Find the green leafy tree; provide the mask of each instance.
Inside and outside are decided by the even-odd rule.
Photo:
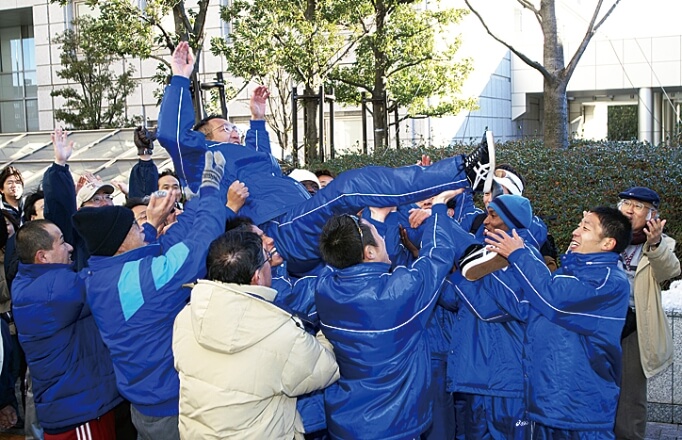
[[[608,140],[613,141],[630,141],[637,138],[638,132],[638,111],[637,106],[632,105],[628,106],[608,106],[608,136]]]
[[[66,100],[63,107],[55,111],[55,118],[64,122],[74,129],[93,129],[117,127],[134,124],[134,120],[127,119],[125,115],[126,107],[126,97],[132,93],[136,85],[132,77],[134,70],[131,66],[125,65],[123,73],[118,75],[112,71],[112,64],[121,62],[121,57],[109,54],[100,44],[106,38],[96,21],[86,16],[73,22],[77,31],[70,29],[59,35],[55,40],[61,47],[60,61],[63,68],[56,73],[59,77],[77,83],[80,87],[80,91],[72,86],[52,91],[51,96],[62,97]]]
[[[318,93],[319,86],[323,85],[330,71],[350,53],[357,41],[365,32],[359,24],[367,5],[363,0],[294,0],[290,1],[270,0],[238,0],[221,10],[222,19],[232,24],[232,32],[228,40],[217,38],[212,40],[212,51],[225,57],[228,71],[233,75],[249,81],[254,79],[279,89],[279,93],[273,93],[273,99],[279,99],[279,103],[271,102],[280,106],[291,106],[285,90],[291,84],[303,84],[303,95],[310,96]],[[304,101],[305,121],[304,133],[305,155],[306,161],[317,159],[318,131],[317,123],[318,101],[310,99]],[[291,113],[283,109],[281,115],[286,118],[276,130],[282,147],[286,148],[292,144],[287,134],[291,126]],[[297,156],[294,144],[294,161]]]
[[[415,116],[437,116],[457,113],[461,110],[475,108],[474,99],[463,99],[458,96],[463,83],[472,69],[470,60],[455,61],[455,55],[460,45],[460,39],[453,34],[451,27],[460,21],[467,11],[460,9],[439,9],[438,1],[433,3],[434,9],[420,10],[416,7],[422,2],[400,0],[375,0],[365,5],[370,14],[365,16],[360,24],[368,34],[360,40],[355,51],[355,59],[353,63],[336,67],[329,75],[330,83],[334,87],[336,98],[342,102],[357,104],[361,102],[363,92],[368,92],[371,99],[374,130],[375,153],[381,153],[388,145],[388,114],[399,108],[407,109],[404,118]]]
[[[507,48],[524,62],[541,73],[543,77],[543,132],[544,144],[562,148],[568,148],[568,107],[566,89],[579,61],[592,38],[599,28],[611,14],[621,0],[614,0],[609,8],[602,15],[603,0],[598,0],[589,23],[586,28],[584,37],[567,65],[565,64],[563,43],[559,37],[557,21],[555,0],[540,0],[537,7],[537,1],[525,0],[516,0],[522,7],[532,12],[542,30],[543,38],[543,58],[542,62],[534,60],[500,37],[489,28],[481,14],[472,5],[472,0],[465,0],[466,4],[477,17],[489,35]]]
[[[205,35],[204,31],[206,15],[210,0],[196,0],[196,8],[186,8],[185,1],[179,0],[147,0],[143,2],[132,2],[128,0],[83,0],[86,5],[99,11],[95,20],[102,31],[103,39],[99,44],[106,53],[145,59],[156,59],[160,64],[154,79],[163,84],[167,81],[170,70],[170,62],[163,56],[172,54],[179,40],[188,41],[195,55],[195,68],[191,78],[196,119],[200,120],[203,115],[203,103],[197,75],[203,50]],[[163,19],[168,16],[173,16],[173,28],[167,28]],[[70,4],[70,0],[49,0],[53,3],[58,3],[66,6]]]

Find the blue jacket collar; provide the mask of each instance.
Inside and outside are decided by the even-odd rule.
[[[75,271],[74,264],[27,264],[19,263],[18,269],[18,273],[29,277],[36,278],[50,271],[57,269],[67,269]]]
[[[146,245],[115,256],[91,256],[88,261],[88,266],[92,269],[97,269],[112,265],[121,264],[131,261],[135,261],[148,256],[156,256],[160,255],[162,250],[160,245],[155,243]]]
[[[390,264],[386,263],[361,263],[345,268],[346,269],[337,270],[335,274],[337,276],[343,277],[347,277],[368,274],[379,274],[379,275],[390,272],[391,268]]]
[[[614,252],[598,252],[594,253],[583,254],[579,253],[568,253],[561,256],[562,266],[572,266],[597,265],[617,265],[620,258],[620,255]]]

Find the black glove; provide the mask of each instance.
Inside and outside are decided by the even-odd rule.
[[[142,126],[137,126],[134,131],[134,142],[138,150],[138,155],[151,155],[153,151],[153,142],[156,138],[156,129],[149,130]]]

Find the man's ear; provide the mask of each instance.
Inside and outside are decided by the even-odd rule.
[[[606,252],[612,251],[615,247],[617,245],[617,241],[612,237],[605,237],[602,241],[602,250]]]
[[[47,259],[46,255],[45,250],[38,250],[35,255],[34,258],[34,264],[45,264],[47,263]]]
[[[363,254],[364,258],[363,259],[364,262],[372,262],[377,258],[377,254],[375,246],[367,245],[364,247]]]
[[[251,285],[261,285],[261,267],[254,272],[254,273],[251,280]]]

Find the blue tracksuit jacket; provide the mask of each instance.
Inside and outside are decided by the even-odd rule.
[[[567,430],[612,431],[614,422],[621,372],[621,351],[620,338],[628,305],[630,287],[625,272],[618,267],[619,255],[613,252],[563,255],[561,267],[552,275],[542,259],[525,248],[514,252],[508,257],[512,272],[522,288],[524,297],[531,305],[526,332],[523,363],[527,379],[525,386],[527,407],[530,419],[543,425]]]
[[[428,167],[412,166],[398,168],[370,167],[344,172],[312,198],[301,184],[282,174],[276,159],[272,156],[264,121],[252,121],[245,145],[207,141],[202,133],[191,130],[194,120],[188,80],[175,75],[165,91],[161,107],[157,134],[160,144],[166,149],[173,160],[175,169],[184,184],[186,183],[194,190],[200,179],[206,149],[213,148],[221,150],[227,161],[224,182],[225,186],[235,180],[240,180],[248,186],[250,195],[239,214],[249,217],[277,242],[279,252],[288,263],[291,272],[297,274],[306,272],[319,263],[318,237],[325,222],[332,214],[355,213],[367,206],[399,206],[428,198],[446,190],[469,187],[462,169],[462,158],[459,156],[442,160]]]
[[[390,265],[383,263],[362,263],[320,278],[316,295],[316,302],[322,330],[334,347],[341,374],[340,380],[325,390],[325,403],[329,433],[334,439],[410,439],[418,437],[429,426],[431,415],[429,387],[431,370],[429,348],[424,333],[444,278],[451,268],[454,255],[453,224],[446,214],[445,205],[436,205],[427,225],[420,257],[409,267],[399,267],[389,274]]]
[[[92,256],[89,260],[89,267],[81,272],[86,282],[87,299],[103,338],[111,353],[119,391],[144,415],[162,417],[178,414],[179,380],[173,365],[171,344],[174,319],[189,299],[190,290],[181,285],[205,276],[205,261],[209,244],[224,231],[227,209],[214,209],[225,204],[225,193],[212,188],[201,188],[201,197],[187,203],[185,212],[178,217],[178,221],[156,244],[152,244],[111,257]]]
[[[31,372],[37,413],[41,424],[47,433],[55,434],[63,432],[103,415],[122,401],[118,393],[111,359],[108,351],[101,338],[89,308],[85,303],[85,287],[72,265],[58,264],[21,264],[13,286],[13,310],[20,342],[25,354]]]

